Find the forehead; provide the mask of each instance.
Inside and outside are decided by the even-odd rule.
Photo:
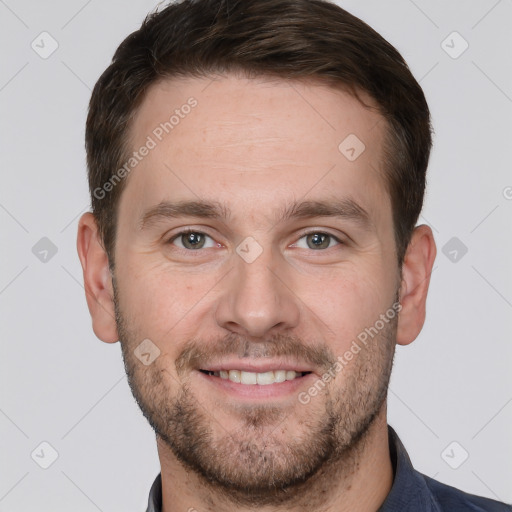
[[[273,80],[263,78],[251,79],[229,75],[224,77],[167,79],[158,82],[149,89],[132,122],[129,137],[130,147],[136,151],[144,146],[152,147],[129,174],[127,186],[121,198],[121,203],[130,204],[132,210],[139,213],[150,204],[170,199],[211,199],[238,205],[248,214],[281,207],[282,202],[300,198],[313,199],[326,195],[348,196],[371,211],[378,205],[390,206],[384,184],[382,143],[386,122],[376,110],[365,108],[356,98],[347,92],[314,82]],[[372,105],[371,99],[363,97],[366,103]]]

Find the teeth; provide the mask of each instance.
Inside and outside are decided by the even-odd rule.
[[[228,372],[226,372],[229,376],[229,380],[234,381],[232,382],[240,383],[241,381],[241,372],[237,370],[232,370]]]
[[[241,371],[241,383],[244,384],[256,384],[257,382],[257,376],[258,374],[250,372]]]
[[[221,370],[218,372],[214,372],[214,375],[218,376],[223,379],[228,379],[234,382],[248,385],[252,385],[256,384],[261,385],[266,385],[283,382],[287,380],[293,380],[302,375],[302,373],[289,370],[279,370],[260,373],[249,372],[237,370]]]
[[[279,382],[277,383],[284,382],[286,379],[286,373],[288,373],[284,370],[276,370],[278,371],[274,371],[274,374],[275,382]]]
[[[258,384],[263,385],[273,384],[275,382],[274,373],[273,371],[268,371],[270,372],[260,373],[256,374]]]

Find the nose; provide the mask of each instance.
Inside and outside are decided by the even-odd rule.
[[[292,329],[298,325],[300,313],[299,300],[293,292],[290,275],[284,266],[279,267],[273,264],[270,252],[264,251],[255,261],[248,263],[239,257],[235,257],[235,268],[226,276],[227,284],[218,301],[215,315],[218,325],[225,329],[247,337],[261,338]]]

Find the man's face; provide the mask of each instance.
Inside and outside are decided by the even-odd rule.
[[[378,113],[366,109],[349,94],[323,86],[229,77],[217,80],[185,79],[161,82],[150,89],[133,122],[130,141],[134,150],[147,143],[149,136],[157,143],[130,174],[119,204],[115,263],[117,327],[130,384],[140,407],[159,436],[160,448],[212,482],[248,496],[266,495],[273,485],[288,486],[301,482],[350,451],[383,407],[395,345],[396,319],[385,323],[352,357],[323,387],[317,383],[365,329],[371,328],[395,303],[399,285],[390,200],[384,185],[382,148],[385,123]],[[220,205],[220,216],[183,215],[169,216],[171,206],[154,215],[157,204],[193,201]],[[179,122],[159,142],[154,130],[192,97],[197,101],[197,106],[180,110]],[[150,365],[143,364],[134,352],[144,339],[151,340],[148,359],[160,354]],[[316,202],[340,207],[339,216],[326,215]],[[281,382],[263,384],[289,377],[283,370],[311,373]],[[305,202],[312,208],[291,210],[290,204]],[[316,382],[318,393],[308,392]]]

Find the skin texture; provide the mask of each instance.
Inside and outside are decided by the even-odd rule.
[[[431,229],[421,225],[415,230],[401,269],[397,265],[391,205],[382,175],[385,120],[346,92],[315,83],[247,78],[229,75],[221,77],[166,80],[152,86],[135,116],[129,139],[134,149],[141,147],[157,126],[194,96],[198,103],[142,160],[129,175],[119,204],[114,276],[109,270],[108,259],[100,241],[93,215],[87,212],[80,220],[77,243],[95,335],[109,344],[120,340],[131,390],[155,432],[162,469],[163,511],[243,510],[376,511],[393,485],[386,426],[386,393],[396,343],[406,345],[414,340],[423,326],[429,280],[436,251]],[[227,360],[258,364],[272,359],[287,369],[301,364],[311,372],[288,393],[266,398],[231,393],[198,370]],[[221,219],[196,217],[160,218],[141,229],[141,219],[146,211],[163,201],[214,200],[230,209],[230,216]],[[367,223],[348,217],[277,218],[289,202],[334,200],[351,200],[367,213]],[[298,400],[350,348],[361,332],[378,324],[379,331],[305,404]],[[337,147],[351,133],[365,143],[365,151],[352,162]],[[147,366],[136,357],[137,346],[147,338],[161,353]],[[251,263],[242,258],[236,247],[248,247],[246,237],[252,237],[251,254],[259,247],[262,251]],[[381,328],[377,321],[393,307],[399,295],[401,312]],[[188,228],[201,235],[198,250],[178,232]],[[314,235],[329,234],[320,245]]]

